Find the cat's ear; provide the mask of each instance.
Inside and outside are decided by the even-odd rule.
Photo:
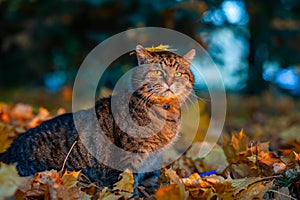
[[[191,49],[191,50],[187,52],[187,53],[182,56],[182,57],[188,61],[189,62],[191,62],[193,59],[196,53],[195,49]]]
[[[153,56],[141,45],[137,45],[136,48],[136,52],[138,63],[139,65],[147,63],[147,60]]]

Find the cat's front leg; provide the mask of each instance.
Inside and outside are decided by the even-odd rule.
[[[147,194],[151,196],[152,195],[154,195],[158,187],[158,183],[160,172],[160,170],[156,170],[156,171],[144,173],[134,173],[134,193],[133,197],[138,197],[145,196],[144,194],[139,191],[139,187],[141,187],[142,186]]]

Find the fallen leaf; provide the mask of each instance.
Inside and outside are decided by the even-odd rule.
[[[15,119],[16,120],[20,123],[22,123],[26,120],[28,120],[32,118],[33,116],[33,110],[32,106],[25,104],[21,103],[17,103],[13,108],[10,113],[11,118]]]
[[[0,121],[2,121],[8,123],[10,121],[9,112],[9,106],[6,104],[0,102]]]
[[[134,187],[134,178],[132,172],[128,169],[127,169],[119,175],[122,177],[121,180],[114,184],[113,190],[118,190],[127,192],[132,193],[133,193]]]
[[[13,140],[14,139],[9,138],[10,133],[13,129],[14,128],[10,125],[6,124],[0,122],[0,153],[2,153],[6,151],[8,147],[12,144]]]
[[[38,115],[37,115],[30,120],[26,125],[27,128],[32,128],[37,126],[42,122],[47,120],[50,119],[50,115],[49,111],[45,108],[41,107],[40,109],[39,107],[39,111]]]
[[[113,191],[108,188],[109,187],[104,187],[100,193],[96,196],[95,197],[94,199],[103,200],[125,200],[130,198],[133,194],[134,193],[129,192],[117,191]]]
[[[186,178],[183,178],[182,181],[184,185],[188,187],[195,186],[207,187],[208,186],[207,183],[205,183],[199,175],[198,173],[196,173],[192,174],[190,177]]]
[[[249,138],[244,133],[242,129],[238,134],[232,134],[231,140],[229,141],[225,136],[224,139],[224,148],[223,146],[224,152],[229,163],[235,162],[240,158],[238,158],[241,153],[245,153],[246,152],[248,148],[248,144]]]
[[[166,172],[170,178],[171,182],[172,182],[176,183],[179,189],[180,194],[179,197],[181,199],[185,199],[186,194],[185,193],[185,189],[184,185],[178,176],[174,171],[170,170],[166,170]]]
[[[200,149],[206,146],[210,146],[210,144],[206,144],[206,142],[197,142],[192,144],[191,148],[187,151],[186,156],[187,157],[192,159],[193,160],[202,160],[200,161],[204,171],[208,171],[215,170],[219,173],[222,173],[228,165],[229,164],[226,158],[223,148],[216,144],[215,144],[213,148],[204,158],[200,158]]]
[[[237,151],[236,152],[240,153],[241,152],[245,152],[248,148],[248,142],[249,138],[245,135],[243,130],[242,130],[237,134],[233,134],[232,137],[232,142],[231,140],[233,148]]]
[[[82,171],[75,172],[77,171],[69,172],[68,173],[67,169],[62,177],[63,184],[66,189],[69,189],[75,186],[76,186],[76,184],[78,181],[78,177],[81,172]]]
[[[183,200],[180,197],[180,191],[178,185],[174,184],[170,184],[172,185],[165,186],[158,188],[157,193],[156,191],[155,198],[158,200]]]
[[[19,186],[21,185],[22,180],[21,176],[20,178],[16,169],[16,165],[9,165],[2,163],[0,163],[0,199],[3,198],[8,198],[13,196]]]
[[[263,181],[261,182],[256,182],[248,186],[246,190],[242,190],[236,197],[238,199],[248,200],[259,199],[265,199],[263,198],[265,194],[265,193],[269,191],[272,187],[273,184],[272,181]]]
[[[273,189],[274,195],[274,200],[291,200],[290,192],[289,191],[288,187],[282,187],[275,191]]]

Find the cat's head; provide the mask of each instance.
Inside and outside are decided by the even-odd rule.
[[[180,56],[174,53],[167,51],[152,52],[148,51],[140,45],[136,45],[136,53],[139,67],[137,67],[132,79],[132,80],[137,92],[147,99],[157,101],[163,100],[161,101],[171,100],[175,98],[182,102],[188,97],[193,88],[194,81],[194,77],[190,69],[191,62],[195,55],[195,51],[196,50],[192,49],[182,56]]]

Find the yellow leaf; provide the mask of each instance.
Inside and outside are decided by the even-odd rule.
[[[127,169],[122,173],[119,175],[122,176],[121,180],[114,184],[113,190],[117,190],[133,193],[134,187],[134,180],[132,172],[128,169]]]
[[[10,133],[13,129],[13,127],[7,124],[1,123],[0,124],[0,153],[2,153],[6,151],[9,146],[10,146],[13,141],[12,139],[9,139],[9,135]]]
[[[81,171],[77,171],[69,172],[66,170],[62,178],[64,187],[68,189],[72,187],[76,186],[76,184],[78,181],[78,177]]]
[[[188,187],[193,186],[200,185],[201,183],[202,182],[203,182],[201,178],[198,173],[196,173],[192,174],[189,178],[183,178],[182,181],[184,185]]]
[[[108,191],[108,187],[104,187],[98,195],[99,199],[103,199],[104,197],[109,195],[110,194],[112,193]]]
[[[2,162],[0,169],[0,199],[3,198],[12,197],[21,183],[22,182],[22,178],[21,177],[20,178],[16,169],[16,165],[7,165],[3,163]]]
[[[169,51],[176,51],[176,49],[169,49],[170,46],[168,45],[163,45],[161,44],[155,47],[154,46],[145,48],[147,51],[154,52]]]
[[[112,193],[113,192],[109,191],[108,187],[104,187],[102,190],[95,199],[104,200],[110,200],[129,199],[132,195],[132,193],[124,192],[120,191]]]

